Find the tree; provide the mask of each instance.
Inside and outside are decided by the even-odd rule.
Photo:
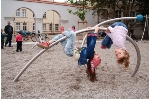
[[[88,0],[79,1],[81,0],[77,1],[78,0],[73,1],[75,0],[69,0],[66,2],[69,2],[74,5],[76,6],[76,10],[74,11],[73,11],[69,9],[67,9],[69,13],[76,15],[83,21],[85,21],[85,16],[88,11],[87,9],[86,11],[86,8],[88,4]]]
[[[93,4],[93,10],[94,10],[93,14],[96,13],[97,13],[98,17],[101,16],[105,15],[105,16],[109,17],[108,16],[114,15],[112,16],[116,17],[115,14],[116,9],[120,10],[123,14],[123,17],[132,17],[136,15],[133,15],[132,10],[133,12],[133,8],[137,8],[138,10],[135,11],[139,13],[137,14],[141,13],[143,15],[149,14],[149,1],[147,0],[91,0],[91,4]],[[124,20],[124,23],[128,25],[130,27],[134,26],[136,23],[137,22],[133,22],[130,20]],[[109,12],[106,10],[102,10],[105,8],[110,10],[110,9],[113,11]]]
[[[93,6],[93,10],[94,10],[92,14],[92,16],[93,14],[95,18],[95,12],[97,14],[98,18],[98,24],[100,22],[99,17],[100,16],[107,16],[108,12],[102,8],[105,8],[106,5],[105,2],[106,4],[105,0],[91,0],[91,6]]]

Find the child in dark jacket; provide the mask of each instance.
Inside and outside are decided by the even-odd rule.
[[[17,33],[19,34],[16,36],[17,47],[16,51],[17,53],[20,49],[20,53],[22,50],[22,38],[21,34]]]

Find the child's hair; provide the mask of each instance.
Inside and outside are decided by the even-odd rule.
[[[129,66],[129,62],[130,64],[129,59],[130,55],[129,54],[126,50],[124,54],[125,56],[121,58],[118,60],[117,61],[118,64],[124,64],[125,68],[128,68]]]
[[[92,67],[91,64],[92,59],[89,59],[87,64],[87,68],[86,71],[88,79],[92,82],[97,81],[95,70],[96,69]]]
[[[75,29],[75,26],[73,24],[72,28]]]

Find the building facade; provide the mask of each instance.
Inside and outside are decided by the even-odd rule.
[[[32,32],[36,32],[36,34],[38,30],[42,33],[48,33],[50,34],[59,33],[59,29],[60,25],[62,25],[66,28],[65,29],[71,28],[74,25],[78,30],[78,21],[82,21],[76,16],[71,14],[70,15],[67,9],[70,9],[75,10],[76,8],[72,5],[64,3],[48,2],[50,1],[45,2],[36,0],[30,0],[30,3],[29,0],[2,0],[1,3],[2,6],[1,7],[1,28],[3,29],[9,20],[11,23],[11,24],[14,28],[14,32],[16,32],[20,30],[24,30],[24,29],[28,30]],[[94,26],[95,24],[94,19],[92,16],[92,10],[91,10],[87,13],[86,18],[87,21],[88,19],[88,26]],[[82,29],[82,26],[81,27]]]
[[[64,2],[64,3],[53,2],[53,0],[2,0],[1,3],[2,6],[1,7],[2,14],[1,15],[1,28],[4,28],[7,23],[7,21],[10,21],[12,26],[14,27],[14,33],[15,33],[20,30],[29,30],[29,31],[37,33],[38,29],[41,33],[56,34],[60,33],[59,28],[62,24],[65,28],[66,29],[70,28],[74,25],[76,28],[76,30],[79,30],[84,28],[88,26],[95,26],[99,22],[103,22],[103,21],[115,18],[123,17],[123,13],[118,9],[115,10],[115,14],[110,16],[99,16],[95,14],[95,17],[93,17],[92,12],[93,14],[93,10],[89,9],[89,11],[86,15],[86,22],[84,25],[83,23],[78,17],[74,15],[69,13],[67,9],[75,10],[77,8],[76,7],[70,4]],[[134,34],[140,38],[142,36],[142,32],[143,32],[142,28],[138,28],[140,27],[139,23],[137,26],[131,28],[133,29]],[[132,16],[136,16],[138,13],[138,8],[134,8],[130,13],[132,13]],[[104,24],[104,26],[108,26],[112,24],[114,22],[110,22],[106,24]],[[105,8],[104,10],[108,10],[106,11],[111,12],[114,10]],[[129,20],[134,22],[137,20]]]

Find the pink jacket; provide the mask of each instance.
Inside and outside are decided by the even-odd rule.
[[[19,33],[16,37],[16,43],[18,41],[22,41],[22,37]]]
[[[106,33],[112,40],[113,41],[113,45],[117,48],[121,48],[126,50],[125,46],[126,36],[128,32],[129,31],[125,28],[121,26],[115,26],[113,29],[110,25],[108,28],[109,29],[111,33]],[[116,36],[116,34],[117,34],[117,35]]]

